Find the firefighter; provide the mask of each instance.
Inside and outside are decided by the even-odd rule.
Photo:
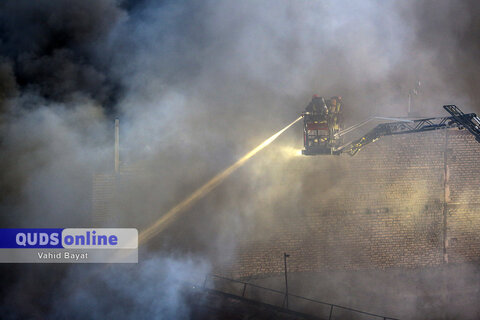
[[[329,107],[330,113],[339,114],[341,110],[340,111],[341,105],[341,97],[335,96],[333,97],[331,97],[329,101]]]
[[[343,127],[343,109],[342,97],[338,96],[339,97],[334,97],[336,101],[336,105],[335,112],[338,124],[339,129],[342,129]]]
[[[320,120],[321,121],[325,120],[325,119],[328,114],[328,109],[324,98],[317,95],[313,95],[311,102],[307,105],[306,110],[306,112],[308,112],[312,114],[314,119],[318,121]]]
[[[342,119],[341,118],[341,97],[335,96],[336,97],[331,97],[328,103],[328,104],[331,126],[334,132],[338,132],[341,128]]]

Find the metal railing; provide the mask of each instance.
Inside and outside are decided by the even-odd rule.
[[[216,281],[214,279],[220,280],[225,282],[228,284],[235,284],[239,285],[232,291],[232,287],[228,288],[225,286],[222,288],[215,287],[214,289],[246,299],[254,300],[271,300],[266,303],[279,307],[285,308],[284,303],[287,297],[291,298],[297,299],[303,302],[302,309],[306,308],[305,302],[307,303],[311,303],[325,307],[328,314],[328,319],[332,320],[334,315],[334,311],[340,311],[356,314],[359,316],[366,316],[386,320],[398,320],[398,319],[381,315],[370,313],[356,309],[320,301],[288,293],[288,295],[284,292],[277,290],[242,281],[215,275],[210,274],[205,276],[203,287],[208,289],[208,280]],[[247,296],[248,289],[254,289],[258,291],[277,295],[280,298],[274,299],[269,299],[264,296],[262,299],[258,297],[251,297]],[[300,308],[292,308],[292,303],[288,309],[288,310],[306,312],[303,310],[297,310]],[[241,294],[237,293],[241,290]]]

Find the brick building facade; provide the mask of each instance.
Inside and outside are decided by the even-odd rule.
[[[480,161],[477,156],[480,150],[480,145],[469,132],[454,129],[386,137],[367,146],[355,156],[304,156],[272,161],[258,158],[243,170],[256,170],[261,173],[256,175],[266,179],[254,197],[262,197],[266,192],[272,200],[267,206],[280,209],[263,223],[257,218],[250,222],[255,226],[239,234],[235,240],[238,244],[229,265],[215,266],[213,272],[235,278],[276,275],[283,272],[283,252],[290,253],[289,268],[292,272],[321,272],[327,270],[357,270],[399,267],[414,268],[480,260]],[[115,198],[116,190],[132,177],[144,174],[140,168],[121,166],[120,175],[100,174],[93,177],[93,221],[95,226],[112,225],[112,214],[117,211]],[[278,153],[278,143],[267,152]],[[256,208],[254,214],[262,217],[262,209]]]
[[[288,169],[282,168],[284,175],[303,177],[301,189],[285,201],[300,201],[296,211],[278,215],[273,221],[270,229],[275,230],[266,236],[259,232],[247,233],[241,238],[232,264],[215,271],[236,278],[274,275],[284,272],[283,252],[290,253],[289,272],[321,272],[327,270],[354,270],[397,267],[413,268],[480,260],[480,162],[477,156],[480,150],[480,146],[468,132],[455,130],[439,130],[441,131],[386,137],[367,147],[354,157],[343,156],[330,160],[320,157],[298,157],[287,164]],[[319,164],[326,161],[336,161],[333,168]],[[332,170],[337,177],[332,179]]]

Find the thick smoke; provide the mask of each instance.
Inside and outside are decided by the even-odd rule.
[[[54,298],[55,302],[52,313],[54,318],[91,319],[103,319],[107,318],[124,319],[189,319],[192,312],[192,306],[186,303],[188,291],[184,289],[192,289],[197,283],[201,283],[209,269],[202,259],[184,256],[180,260],[170,256],[156,257],[148,257],[144,256],[140,265],[113,267],[92,276],[89,268],[75,266],[69,271],[62,286],[57,292]],[[85,283],[79,283],[78,279],[90,279]],[[85,308],[85,306],[93,306],[93,308]],[[198,305],[202,301],[196,301]]]
[[[3,227],[91,227],[91,178],[93,173],[112,172],[113,116],[121,117],[122,164],[141,167],[142,171],[125,186],[115,204],[116,217],[111,225],[144,228],[214,174],[298,116],[313,93],[329,96],[342,95],[346,104],[347,122],[354,123],[373,115],[407,116],[408,92],[421,80],[419,95],[414,97],[414,111],[422,115],[441,115],[441,104],[456,103],[467,111],[478,111],[478,22],[476,2],[434,1],[231,1],[75,1],[71,0],[7,1],[0,3],[0,114],[1,145],[0,202]],[[236,247],[238,236],[250,232],[272,232],[270,222],[278,211],[284,215],[298,204],[278,201],[283,195],[300,193],[302,176],[278,182],[274,170],[262,170],[278,159],[288,160],[291,143],[300,148],[298,130],[284,140],[286,155],[267,153],[258,168],[253,164],[231,177],[230,181],[194,207],[169,230],[147,246],[159,255],[127,270],[112,267],[109,271],[119,277],[104,276],[99,283],[86,286],[69,300],[53,294],[41,303],[44,288],[52,288],[84,277],[81,265],[74,268],[43,266],[2,267],[3,293],[3,305],[15,319],[34,312],[40,318],[49,316],[62,318],[86,304],[100,319],[116,295],[98,297],[93,293],[106,282],[108,289],[134,305],[126,316],[154,317],[165,305],[142,311],[157,293],[148,290],[139,298],[133,294],[156,280],[155,265],[169,261],[165,253],[176,254],[175,267],[161,268],[161,275],[179,280],[197,264],[207,273],[210,265],[229,262]],[[157,290],[170,290],[176,296],[180,287],[161,279]],[[341,176],[342,166],[329,161],[323,167]],[[28,282],[38,278],[44,279],[40,287]],[[201,257],[192,263],[188,256],[192,252]]]
[[[100,53],[99,45],[104,42],[114,26],[125,13],[112,1],[63,1],[37,1],[33,3],[26,1],[4,1],[0,6],[0,55],[3,61],[2,73],[2,101],[16,93],[15,89],[19,89],[21,93],[32,92],[51,101],[70,101],[79,95],[89,97],[108,107],[114,102],[117,81],[109,74],[108,55],[104,57],[105,52]]]

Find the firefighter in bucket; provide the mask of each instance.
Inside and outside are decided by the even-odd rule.
[[[304,154],[332,154],[334,149],[340,141],[337,139],[336,135],[341,129],[341,112],[342,102],[341,97],[335,96],[327,100],[322,97],[314,95],[304,111],[304,140],[305,150],[301,152]]]
[[[327,116],[329,111],[326,102],[324,98],[317,95],[313,95],[312,99],[306,108],[306,115],[310,117],[308,117],[310,121],[315,122],[317,123],[322,122],[327,120]]]

